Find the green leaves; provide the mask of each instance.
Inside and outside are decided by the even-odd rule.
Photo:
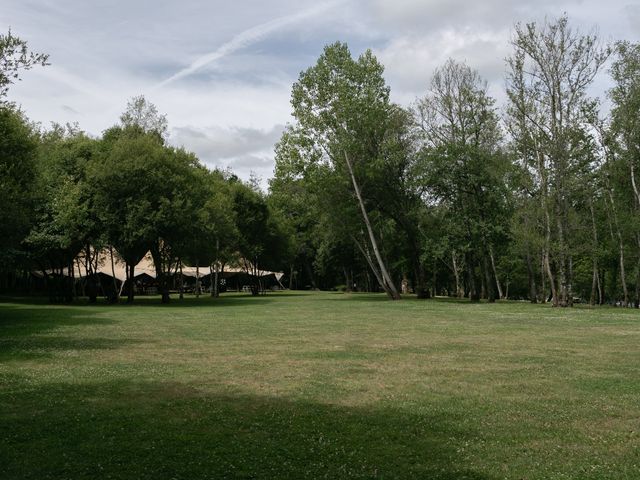
[[[28,50],[27,42],[13,35],[10,30],[5,34],[0,34],[0,104],[7,94],[9,86],[17,80],[19,80],[19,72],[22,70],[28,70],[37,65],[48,66],[48,55],[39,53],[35,53]]]
[[[9,106],[0,104],[0,197],[2,201],[2,207],[0,211],[0,260],[8,264],[21,248],[21,243],[34,221],[36,192],[36,176],[37,168],[36,161],[37,137],[21,113]]]

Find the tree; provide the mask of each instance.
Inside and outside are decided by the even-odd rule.
[[[152,103],[146,100],[145,96],[141,95],[132,98],[128,101],[126,109],[120,117],[121,124],[124,129],[133,130],[138,130],[144,133],[157,135],[162,138],[166,138],[168,129],[168,123],[165,115],[159,113],[156,106]]]
[[[95,247],[99,244],[101,227],[96,218],[92,193],[87,176],[89,163],[96,153],[96,141],[88,137],[74,126],[61,127],[55,124],[53,130],[43,133],[39,143],[38,166],[38,196],[36,212],[36,220],[27,239],[31,257],[45,274],[49,281],[51,289],[51,300],[56,301],[70,301],[73,295],[72,275],[75,270],[74,263],[79,252],[83,251],[84,255],[86,277],[89,281],[89,297],[94,302],[97,292],[92,283],[95,270]]]
[[[501,135],[493,99],[488,95],[486,83],[468,66],[449,60],[434,73],[429,94],[417,103],[414,112],[422,143],[422,160],[416,165],[415,180],[423,185],[427,201],[447,208],[451,216],[445,234],[454,259],[456,255],[462,255],[467,269],[467,279],[471,300],[480,300],[482,284],[490,301],[495,300],[495,287],[499,297],[503,296],[495,259],[496,246],[503,240],[508,223],[506,178],[509,171],[509,160],[501,151]]]
[[[251,288],[252,295],[257,295],[262,289],[260,278],[260,272],[265,269],[280,267],[280,260],[288,256],[288,242],[280,219],[270,209],[263,195],[259,192],[241,183],[236,183],[233,198],[233,208],[235,212],[237,229],[239,234],[238,249],[243,261],[245,270],[252,278],[254,282]]]
[[[354,60],[345,44],[336,43],[325,48],[316,65],[302,73],[292,89],[293,113],[300,127],[322,153],[321,162],[327,162],[340,178],[348,180],[367,233],[367,248],[362,250],[364,255],[370,255],[369,263],[384,289],[393,300],[400,297],[383,255],[367,204],[367,191],[363,190],[362,181],[369,166],[379,158],[381,146],[390,121],[392,108],[389,98],[389,90],[382,76],[383,68],[369,50]]]
[[[164,147],[153,134],[123,134],[115,142],[105,144],[102,157],[94,164],[93,180],[97,194],[97,201],[107,233],[107,238],[126,262],[129,270],[128,278],[131,286],[134,276],[134,267],[149,250],[152,254],[163,303],[169,302],[169,280],[180,258],[186,248],[187,240],[197,222],[197,216],[203,196],[193,192],[201,187],[201,178],[195,172],[200,168],[196,157],[184,150]]]
[[[49,56],[46,54],[30,52],[28,48],[27,42],[12,34],[11,29],[5,34],[0,34],[0,103],[7,94],[9,87],[14,81],[19,80],[19,72],[22,70],[28,70],[37,65],[46,66]]]
[[[629,206],[630,222],[633,227],[631,234],[636,252],[640,245],[640,190],[637,172],[640,168],[640,120],[637,115],[640,110],[640,44],[632,44],[628,42],[621,42],[616,45],[616,57],[611,70],[611,75],[615,83],[609,94],[613,104],[611,123],[611,141],[617,148],[613,152],[621,166],[621,171],[625,173],[618,177],[619,181],[617,191],[627,191],[631,194],[632,200],[623,199],[623,205]],[[640,255],[637,255],[636,273],[635,304],[640,309]]]
[[[3,270],[15,267],[20,258],[24,256],[22,243],[29,231],[34,220],[37,166],[36,159],[38,141],[37,136],[22,113],[11,106],[0,104],[0,196],[4,205],[0,211],[0,261]]]
[[[317,258],[317,241],[320,234],[319,224],[323,213],[319,201],[318,191],[315,187],[314,169],[316,154],[313,143],[305,136],[289,126],[275,147],[275,165],[274,176],[269,182],[269,194],[268,201],[271,208],[278,213],[291,233],[290,238],[291,254],[288,267],[289,288],[293,288],[295,282],[302,281],[302,285],[309,285],[314,289],[318,287],[313,261]]]
[[[166,133],[166,117],[158,113],[157,108],[141,96],[132,98],[121,118],[122,124],[113,127],[104,132],[101,144],[101,156],[93,163],[92,178],[99,214],[105,230],[107,243],[115,248],[126,264],[128,284],[128,302],[133,301],[134,289],[135,265],[150,251],[153,258],[163,303],[169,302],[169,281],[182,256],[188,254],[189,240],[197,224],[198,216],[204,200],[204,178],[196,173],[202,168],[194,155],[184,150],[165,146],[163,137]]]
[[[508,59],[507,90],[509,101],[508,113],[511,131],[521,160],[534,177],[543,216],[543,261],[551,288],[554,305],[567,306],[572,304],[573,254],[570,242],[571,181],[573,172],[580,168],[574,155],[576,145],[583,137],[580,132],[588,122],[591,110],[586,90],[609,55],[608,48],[600,48],[596,35],[583,35],[570,29],[567,16],[552,22],[547,21],[540,27],[534,23],[523,25],[517,23],[512,41],[513,53]]]
[[[223,173],[217,170],[212,172],[205,169],[200,169],[196,172],[203,180],[202,189],[197,193],[203,197],[197,204],[201,206],[196,213],[197,220],[193,225],[192,232],[185,236],[187,243],[184,249],[184,258],[188,260],[190,264],[196,266],[197,276],[196,294],[199,295],[199,269],[202,265],[209,268],[212,279],[211,296],[215,297],[219,295],[218,287],[220,271],[237,250],[238,240],[235,211],[231,206],[233,202],[233,187]]]

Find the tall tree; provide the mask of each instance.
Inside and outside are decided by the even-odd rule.
[[[572,304],[573,256],[570,240],[571,185],[569,181],[576,168],[575,145],[582,137],[579,132],[589,120],[584,115],[590,113],[587,89],[609,55],[609,49],[600,47],[596,35],[584,35],[570,28],[567,17],[563,16],[554,21],[546,21],[541,27],[534,23],[516,25],[512,41],[513,53],[508,59],[507,88],[511,129],[518,146],[520,156],[535,178],[544,219],[544,234],[543,255],[546,273],[551,287],[554,305],[567,306]]]
[[[168,124],[166,115],[160,114],[156,106],[147,100],[143,95],[132,97],[128,102],[126,108],[120,118],[121,125],[124,129],[137,130],[147,134],[154,134],[164,139],[167,135],[168,129]]]
[[[322,161],[327,162],[340,178],[347,179],[366,230],[367,248],[362,252],[372,252],[370,265],[381,281],[381,285],[392,299],[399,299],[400,295],[385,260],[376,229],[372,222],[367,200],[368,191],[363,186],[367,168],[379,158],[385,134],[388,129],[393,108],[389,100],[389,90],[382,75],[383,68],[371,52],[367,51],[354,61],[346,44],[336,43],[326,47],[315,65],[302,73],[292,89],[293,114],[301,128],[314,142],[323,155]]]
[[[94,249],[100,241],[101,227],[96,215],[93,200],[93,194],[88,177],[88,166],[96,154],[97,148],[96,142],[74,126],[61,127],[56,125],[52,130],[43,133],[39,147],[38,164],[38,192],[37,221],[29,234],[28,241],[32,257],[47,276],[50,271],[55,275],[48,278],[53,287],[52,298],[69,300],[72,294],[70,281],[60,277],[73,275],[76,257],[82,250],[85,263],[85,280],[93,281]],[[89,297],[93,302],[98,293],[90,282],[89,287]]]
[[[496,288],[502,297],[501,284],[497,274],[495,257],[496,249],[506,230],[507,214],[507,200],[506,177],[509,165],[508,159],[501,151],[501,135],[493,99],[487,94],[487,86],[477,73],[466,65],[449,60],[434,73],[429,94],[417,103],[414,113],[422,142],[422,160],[417,166],[417,180],[425,185],[427,198],[446,207],[459,224],[459,229],[449,223],[449,244],[455,254],[462,254],[467,271],[467,279],[471,300],[479,300],[483,284],[489,300],[494,301]]]
[[[11,106],[0,104],[0,196],[4,205],[0,211],[0,262],[5,269],[16,265],[17,260],[24,255],[22,242],[29,231],[34,220],[34,213],[36,190],[37,164],[36,160],[38,141],[37,136],[22,113]]]
[[[640,112],[640,43],[633,44],[629,42],[621,42],[616,45],[616,57],[611,70],[611,75],[615,83],[609,94],[613,103],[611,127],[611,134],[617,150],[618,161],[622,163],[622,170],[627,172],[620,179],[622,184],[618,191],[628,190],[630,185],[633,201],[624,203],[630,206],[634,251],[640,250],[640,181],[637,174],[640,169],[640,121],[638,112]],[[636,255],[635,306],[640,308],[640,255]]]

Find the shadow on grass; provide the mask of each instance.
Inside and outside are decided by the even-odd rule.
[[[115,320],[97,316],[100,311],[90,311],[69,306],[65,307],[53,306],[48,307],[44,305],[31,307],[27,306],[0,304],[0,338],[18,335],[32,335],[63,326],[104,325],[110,325],[119,323]]]
[[[276,398],[245,395],[225,395],[205,393],[183,384],[111,382],[80,385],[52,384],[36,387],[25,386],[14,376],[14,388],[0,392],[0,477],[16,479],[91,478],[142,479],[261,478],[412,478],[488,480],[486,475],[467,469],[455,450],[474,434],[458,429],[460,419],[447,415],[419,415],[388,409],[342,407]]]
[[[44,336],[28,336],[24,337],[14,337],[8,338],[0,337],[0,362],[34,359],[39,358],[46,357],[62,352],[72,355],[80,351],[95,350],[111,350],[131,345],[144,343],[138,340],[128,339],[92,338],[79,338],[55,336],[50,337]]]
[[[0,362],[11,360],[22,360],[43,357],[64,351],[72,354],[77,351],[108,349],[114,349],[141,342],[134,339],[86,338],[55,335],[48,336],[47,333],[60,327],[97,326],[114,324],[118,321],[95,316],[100,312],[89,312],[71,307],[34,308],[10,305],[0,305]]]
[[[10,304],[58,308],[65,308],[88,307],[93,308],[108,307],[113,308],[137,306],[148,307],[177,308],[191,307],[240,306],[269,304],[284,299],[311,297],[318,294],[310,291],[282,292],[278,291],[256,296],[246,293],[239,293],[233,292],[221,294],[217,299],[205,294],[197,297],[191,294],[185,295],[184,299],[179,299],[177,294],[172,294],[170,302],[162,305],[160,296],[137,296],[132,304],[126,303],[126,298],[122,297],[118,304],[110,304],[103,298],[99,298],[97,304],[90,304],[87,297],[76,298],[72,303],[63,305],[50,305],[48,298],[40,296],[20,297],[0,296],[0,312]]]

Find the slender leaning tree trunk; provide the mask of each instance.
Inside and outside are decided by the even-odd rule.
[[[388,272],[379,250],[377,241],[370,222],[361,194],[359,186],[356,180],[354,172],[348,155],[345,150],[344,154],[347,166],[362,214],[374,254],[377,261],[382,279],[387,286],[389,296],[394,300],[400,299],[400,296],[396,287]]]

